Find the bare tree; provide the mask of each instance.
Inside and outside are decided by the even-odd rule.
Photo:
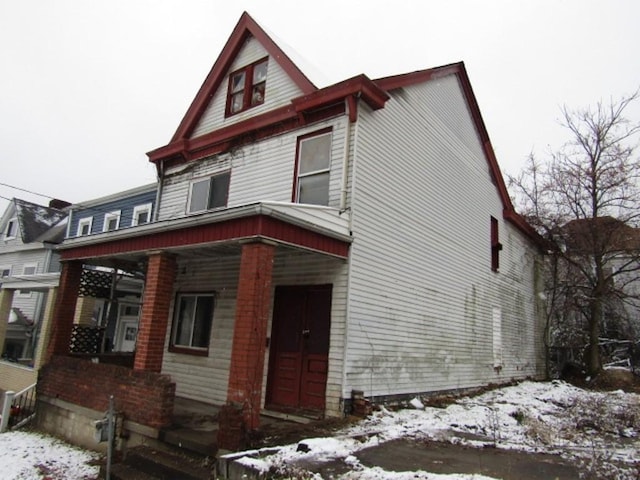
[[[546,161],[540,161],[531,153],[526,168],[516,177],[510,177],[509,181],[518,207],[529,221],[548,241],[551,246],[546,281],[548,306],[547,317],[549,322],[582,320],[584,327],[574,338],[582,338],[586,345],[584,364],[590,374],[597,374],[602,368],[599,344],[601,334],[607,320],[631,312],[639,314],[640,256],[640,231],[637,227],[640,213],[640,162],[636,155],[640,123],[630,121],[625,115],[628,108],[640,95],[640,91],[616,101],[599,102],[596,106],[578,110],[562,109],[562,126],[568,130],[571,139],[558,150],[551,153]]]

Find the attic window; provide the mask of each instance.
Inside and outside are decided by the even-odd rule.
[[[17,218],[13,218],[8,221],[7,226],[5,232],[5,240],[16,238],[17,232]]]
[[[239,113],[250,108],[264,103],[268,63],[268,59],[264,58],[230,74],[228,92],[226,111],[226,115],[229,116]]]
[[[86,217],[79,220],[78,225],[76,236],[83,236],[91,234],[92,224],[93,217]]]
[[[105,232],[117,230],[119,228],[121,212],[120,210],[108,213],[105,214],[103,226],[103,231]]]

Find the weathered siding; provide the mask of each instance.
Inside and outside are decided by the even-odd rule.
[[[197,292],[216,292],[216,297],[208,357],[200,357],[168,352],[164,356],[163,373],[169,374],[176,383],[176,395],[222,405],[226,401],[229,367],[230,363],[240,258],[238,254],[179,262],[178,277],[175,285],[176,293]],[[292,285],[333,284],[330,361],[327,390],[327,408],[334,415],[338,415],[341,386],[346,304],[346,262],[337,259],[288,249],[279,249],[274,260],[273,286],[282,285]],[[266,356],[263,387],[266,388],[269,352]],[[167,335],[167,346],[171,335],[170,328]]]
[[[249,37],[246,43],[241,50],[211,100],[193,133],[192,138],[200,136],[222,127],[237,123],[248,118],[288,104],[294,98],[300,96],[302,92],[283,70],[275,58],[269,57],[264,103],[229,117],[225,119],[225,111],[228,86],[228,74],[253,63],[267,56],[267,52],[261,44],[253,37]]]
[[[345,397],[354,387],[374,396],[464,388],[539,373],[540,346],[533,300],[535,273],[532,248],[517,230],[502,220],[502,204],[491,180],[487,163],[456,77],[452,75],[423,84],[393,91],[384,109],[374,112],[361,108],[357,129],[356,162],[352,210],[354,239],[351,252],[350,307],[346,367]],[[495,308],[502,316],[503,369],[494,371],[493,346],[493,317]],[[490,216],[499,219],[500,242],[505,246],[500,255],[500,273],[491,271]]]
[[[128,228],[132,226],[133,218],[133,214],[135,207],[151,203],[152,205],[151,218],[153,218],[153,212],[156,199],[156,191],[154,187],[148,190],[130,195],[123,194],[119,199],[117,194],[109,197],[103,202],[98,201],[86,202],[86,205],[80,204],[73,206],[71,212],[69,220],[68,237],[72,238],[77,236],[78,226],[79,221],[85,218],[93,217],[91,234],[103,233],[105,215],[112,212],[117,211],[121,211],[119,229]]]
[[[186,165],[167,171],[163,180],[162,195],[159,207],[159,220],[166,220],[186,216],[190,181],[230,169],[231,175],[227,207],[231,207],[258,201],[272,201],[291,202],[294,182],[297,137],[328,127],[332,127],[332,146],[329,201],[329,206],[339,208],[342,185],[342,168],[344,156],[345,122],[344,116],[317,123],[296,131],[272,137],[237,149],[231,152],[192,162]]]

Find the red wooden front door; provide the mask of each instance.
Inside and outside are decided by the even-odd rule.
[[[325,410],[325,392],[327,376],[331,309],[331,285],[315,285],[313,286],[278,286],[275,291],[270,357],[267,404],[271,408],[290,410]]]

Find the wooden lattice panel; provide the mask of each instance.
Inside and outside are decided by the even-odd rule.
[[[79,296],[83,296],[99,298],[110,298],[112,278],[112,274],[108,272],[84,269],[82,273],[79,291]]]
[[[100,353],[103,335],[105,329],[100,327],[94,327],[83,325],[73,325],[70,343],[70,353]]]

